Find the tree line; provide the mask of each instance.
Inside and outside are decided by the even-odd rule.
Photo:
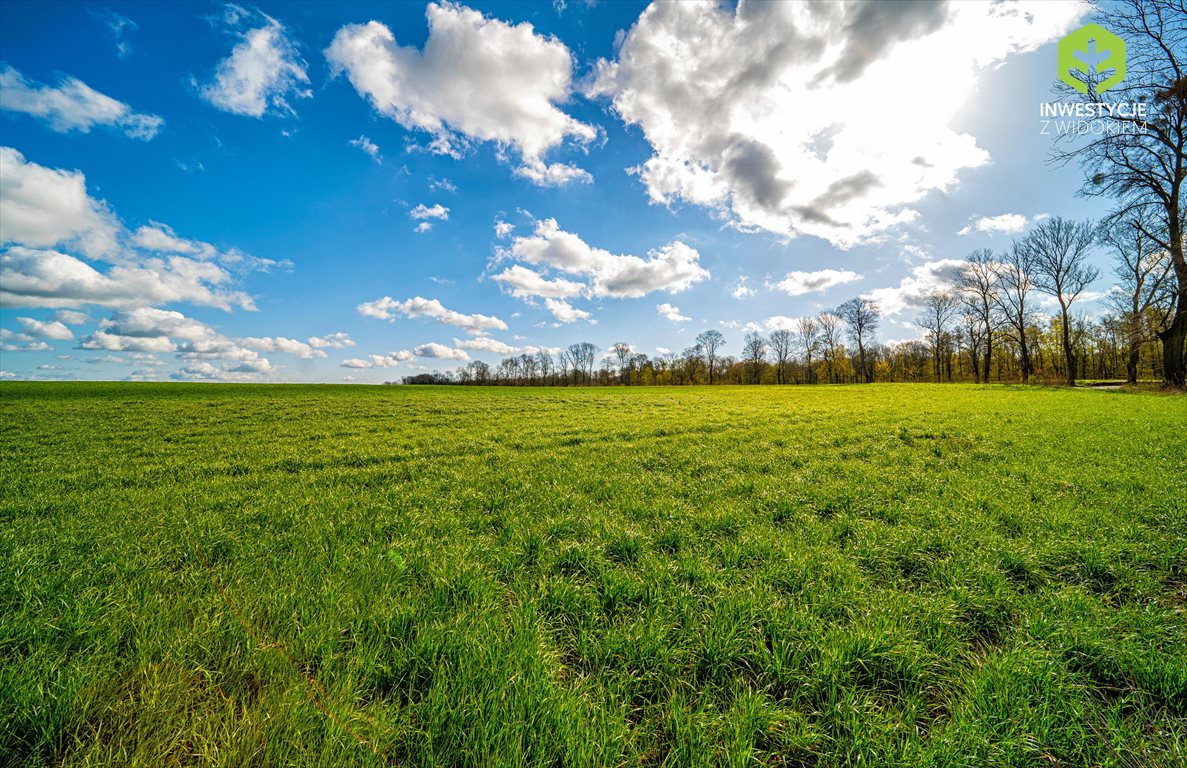
[[[1113,216],[1100,224],[1054,217],[1041,221],[999,254],[985,248],[968,253],[951,288],[933,290],[922,297],[915,323],[923,334],[920,339],[886,344],[875,338],[883,315],[877,303],[863,296],[765,333],[753,330],[743,335],[740,355],[726,354],[727,337],[717,329],[705,330],[685,350],[648,356],[622,341],[603,351],[591,342],[578,342],[560,350],[508,356],[495,365],[475,360],[453,371],[407,376],[402,383],[526,386],[863,383],[878,382],[1074,382],[1085,379],[1164,379],[1161,331],[1171,322],[1176,297],[1171,257],[1146,236],[1147,226],[1137,218]],[[1101,275],[1089,260],[1098,247],[1111,250],[1117,284],[1102,298],[1109,311],[1097,320],[1074,311],[1083,301],[1087,287]]]

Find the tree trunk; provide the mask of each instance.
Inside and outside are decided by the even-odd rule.
[[[1127,376],[1127,383],[1133,385],[1137,383],[1137,374],[1140,355],[1140,342],[1136,340],[1131,340],[1129,347],[1129,354],[1126,366]]]
[[[1067,383],[1069,387],[1074,387],[1076,378],[1075,361],[1070,338],[1069,320],[1067,309],[1061,302],[1062,328],[1062,341],[1064,349]]]
[[[1178,221],[1172,220],[1169,230],[1170,253],[1178,287],[1174,319],[1170,327],[1158,334],[1163,344],[1163,373],[1165,381],[1172,386],[1182,388],[1187,385],[1187,359],[1184,354],[1187,341],[1187,262],[1184,257],[1183,240]]]

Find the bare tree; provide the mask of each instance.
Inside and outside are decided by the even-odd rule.
[[[725,342],[724,336],[718,330],[712,329],[703,332],[696,337],[697,344],[702,350],[707,363],[710,384],[714,384],[718,353]]]
[[[1060,164],[1076,159],[1085,173],[1084,194],[1117,197],[1124,212],[1144,212],[1144,234],[1169,255],[1175,277],[1174,306],[1171,323],[1158,334],[1163,343],[1163,373],[1168,383],[1182,388],[1187,382],[1187,258],[1184,253],[1187,231],[1187,81],[1187,3],[1182,0],[1119,0],[1096,8],[1103,25],[1126,40],[1126,72],[1124,81],[1111,87],[1108,94],[1113,101],[1145,105],[1145,116],[1130,110],[1109,110],[1096,113],[1108,128],[1086,142],[1076,136],[1064,135],[1054,145],[1052,160]],[[1100,102],[1095,82],[1089,81],[1084,95],[1068,87],[1056,86],[1061,96],[1085,102]]]
[[[988,383],[993,355],[993,334],[998,324],[996,308],[998,283],[995,273],[995,261],[991,249],[978,249],[969,254],[957,280],[957,286],[961,302],[977,324],[976,339],[982,342],[983,356],[983,367],[978,365],[977,360],[973,361],[974,375],[977,380]],[[966,321],[966,328],[972,336],[972,326]]]
[[[1006,320],[1006,327],[1018,349],[1022,380],[1028,382],[1033,370],[1027,333],[1033,319],[1034,310],[1031,295],[1035,289],[1033,260],[1031,251],[1016,240],[1010,250],[1001,255],[992,267],[997,281],[993,298]]]
[[[1076,376],[1076,359],[1072,341],[1072,330],[1069,311],[1072,304],[1099,275],[1099,270],[1087,262],[1096,241],[1095,228],[1090,221],[1077,222],[1060,217],[1052,217],[1035,226],[1022,241],[1023,247],[1031,251],[1035,288],[1055,298],[1060,306],[1061,334],[1068,385],[1074,387]]]
[[[775,359],[776,369],[776,380],[778,384],[786,384],[786,367],[792,356],[792,350],[794,337],[790,330],[784,329],[778,329],[770,333],[769,341],[771,349]]]
[[[1156,243],[1145,234],[1149,227],[1138,218],[1142,214],[1136,213],[1129,216],[1107,220],[1103,228],[1105,241],[1115,250],[1117,263],[1114,273],[1119,280],[1118,290],[1110,294],[1110,303],[1119,313],[1123,331],[1128,341],[1128,355],[1126,363],[1127,383],[1136,384],[1141,348],[1152,340],[1149,328],[1160,329],[1165,327],[1174,304],[1172,263],[1166,251],[1158,249]]]
[[[761,334],[752,331],[745,336],[743,349],[746,366],[749,371],[749,376],[751,383],[757,384],[761,382],[762,369],[766,361],[766,340]]]
[[[925,295],[922,312],[914,322],[924,329],[932,350],[934,376],[936,381],[940,381],[942,372],[941,357],[947,345],[948,328],[957,311],[958,302],[951,292],[934,290]]]
[[[819,347],[820,339],[820,330],[815,318],[806,316],[798,319],[797,324],[797,329],[801,348],[805,356],[806,383],[812,384],[813,380],[813,374],[812,359]]]
[[[627,377],[627,364],[632,352],[630,345],[624,342],[617,342],[610,348],[618,363],[619,377],[619,383],[623,385],[629,384]]]
[[[873,338],[878,326],[880,314],[877,304],[870,300],[858,297],[841,304],[834,312],[847,324],[848,337],[857,345],[859,358],[859,377],[868,383],[873,381],[872,366],[867,366],[866,357],[866,344]]]
[[[817,315],[816,319],[820,330],[821,344],[826,361],[828,383],[835,383],[835,366],[837,350],[840,345],[841,331],[840,332],[841,318],[829,311],[823,311]]]

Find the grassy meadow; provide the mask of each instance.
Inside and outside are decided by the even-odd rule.
[[[35,766],[750,766],[1187,766],[1187,398],[1148,393],[960,385],[565,389],[0,383],[0,765]]]

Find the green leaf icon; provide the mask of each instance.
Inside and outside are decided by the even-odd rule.
[[[1064,37],[1058,45],[1058,58],[1059,76],[1062,81],[1085,95],[1102,94],[1124,80],[1126,72],[1126,45],[1122,38],[1095,24],[1087,24]],[[1110,73],[1102,79],[1098,77]]]

